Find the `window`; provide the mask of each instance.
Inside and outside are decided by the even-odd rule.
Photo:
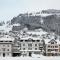
[[[2,41],[0,41],[0,42],[4,42]]]
[[[9,53],[6,54],[9,55]]]
[[[20,42],[23,42],[23,40],[20,40]]]
[[[28,44],[29,47],[32,47],[32,44]]]
[[[9,51],[9,49],[6,50]]]
[[[55,57],[56,56],[59,54],[55,53]]]
[[[50,45],[47,46],[50,47]]]
[[[22,45],[25,46],[25,44]]]
[[[28,48],[28,50],[32,50],[32,48]]]
[[[40,42],[40,40],[37,40],[37,42]]]
[[[51,44],[54,44],[54,42],[51,42]]]
[[[39,47],[39,50],[42,50],[43,48],[44,47]]]
[[[37,46],[37,44],[34,45]]]
[[[58,46],[55,46],[55,48],[58,48]]]
[[[25,50],[25,48],[22,49]]]
[[[13,41],[8,41],[11,42]]]
[[[51,51],[49,48],[48,51]]]
[[[37,50],[37,48],[34,49]]]
[[[51,48],[53,47],[52,45]]]
[[[28,40],[25,40],[25,42],[28,42]]]
[[[58,49],[55,49],[55,51],[58,51]]]
[[[32,40],[32,42],[35,42],[35,40]]]

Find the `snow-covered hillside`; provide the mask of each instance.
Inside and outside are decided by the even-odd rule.
[[[19,26],[21,25],[17,23],[12,25],[6,24],[5,24],[1,26],[0,27],[0,32],[7,32],[11,31],[13,26]]]

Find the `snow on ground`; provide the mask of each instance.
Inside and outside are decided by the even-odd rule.
[[[6,25],[0,26],[0,31],[9,32],[11,29],[12,31],[12,26],[8,26],[8,24],[4,24]]]
[[[51,16],[53,14],[41,14],[42,17]]]
[[[19,25],[21,24],[17,23],[12,25],[5,24],[2,26],[0,26],[0,31],[7,32],[11,31],[13,26],[21,26]]]
[[[57,56],[53,57],[52,56],[50,57],[45,56],[47,57],[43,56],[39,57],[41,58],[33,57],[35,58],[31,57],[0,57],[0,60],[60,60],[60,56],[56,57]]]
[[[49,13],[41,13],[41,12],[37,14],[38,13],[33,12],[32,15],[29,16],[40,16],[44,17],[54,15],[52,13],[48,14]]]
[[[14,26],[20,26],[20,24],[19,23],[15,23],[15,24],[12,25]]]

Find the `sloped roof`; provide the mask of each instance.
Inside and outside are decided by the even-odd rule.
[[[60,40],[58,39],[54,40],[54,39],[50,40],[52,39],[43,39],[45,40],[45,44],[47,44],[53,40],[57,43],[58,44],[60,44]]]
[[[57,43],[57,41],[53,39],[48,42],[49,44],[52,40],[53,41]]]

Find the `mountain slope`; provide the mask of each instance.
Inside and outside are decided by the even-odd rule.
[[[16,29],[17,28],[17,30],[19,29],[20,30],[20,29],[23,29],[24,27],[27,27],[29,30],[34,30],[34,29],[43,28],[44,30],[46,30],[46,31],[51,31],[54,32],[58,34],[60,33],[60,14],[59,13],[60,13],[60,10],[57,10],[57,11],[54,10],[53,11],[52,10],[49,10],[47,12],[49,11],[49,12],[51,12],[51,13],[44,13],[44,14],[41,14],[40,12],[39,13],[36,12],[34,15],[33,13],[25,13],[25,14],[20,14],[17,17],[15,17],[11,20],[11,24],[19,23],[21,25],[18,28],[17,27],[14,27]],[[43,21],[43,23],[41,21]],[[22,28],[20,28],[21,26]],[[55,13],[55,12],[57,12]],[[51,11],[52,11],[52,12]],[[54,12],[54,13],[53,12]],[[58,13],[59,12],[59,13]],[[14,29],[13,30],[14,30]]]

